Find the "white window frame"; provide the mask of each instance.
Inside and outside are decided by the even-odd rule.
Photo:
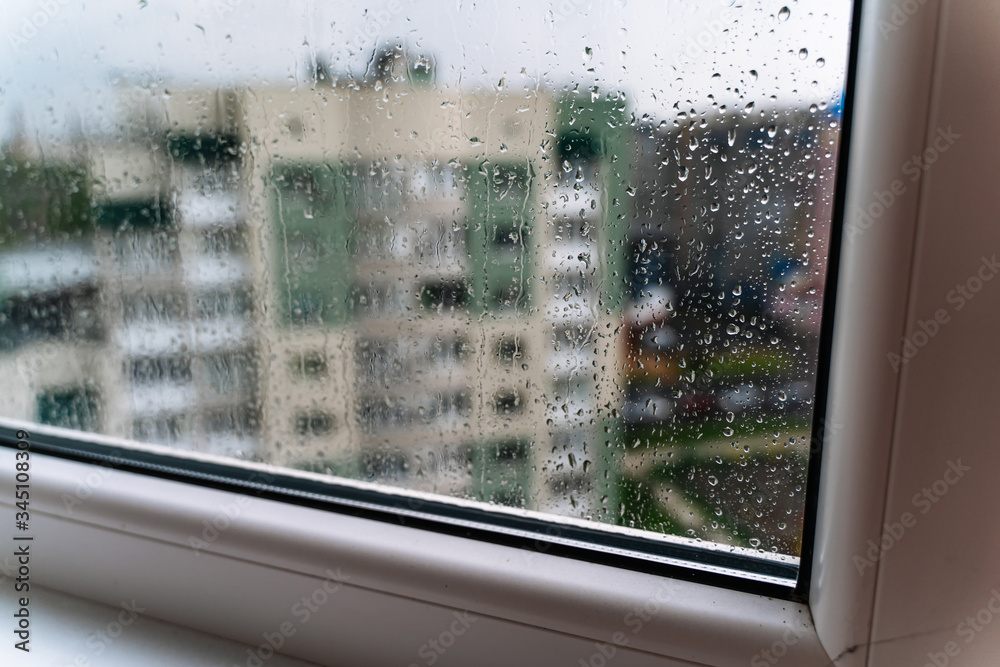
[[[879,538],[889,495],[890,465],[906,455],[907,443],[893,442],[900,377],[884,361],[912,319],[909,306],[921,188],[915,187],[900,195],[858,242],[843,243],[829,397],[809,605],[801,604],[273,501],[252,499],[231,492],[37,455],[32,466],[33,583],[112,605],[124,599],[139,599],[149,615],[256,646],[288,620],[294,601],[326,585],[331,597],[280,651],[321,664],[410,665],[608,664],[623,665],[801,665],[867,665],[878,577],[858,575],[854,558]],[[889,39],[881,26],[894,23],[891,0],[864,0],[848,180],[847,226],[859,224],[855,212],[870,205],[874,184],[891,183],[907,158],[924,150],[931,116],[940,1],[926,0]],[[13,465],[0,465],[0,500],[6,516],[13,514]],[[213,519],[222,526],[227,512],[237,514],[215,540],[195,550],[190,544]],[[442,653],[428,643],[447,634],[454,640]]]

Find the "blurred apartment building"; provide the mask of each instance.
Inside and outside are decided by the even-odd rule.
[[[609,507],[613,412],[620,400],[618,329],[627,289],[627,186],[631,138],[621,98],[585,90],[459,90],[435,87],[428,64],[387,50],[366,81],[336,79],[320,68],[302,85],[215,90],[171,89],[153,97],[130,95],[129,121],[119,135],[88,146],[87,170],[93,189],[89,230],[72,243],[52,240],[4,256],[2,289],[31,310],[16,320],[36,327],[47,318],[33,304],[85,299],[85,308],[62,307],[72,318],[85,311],[93,321],[86,337],[76,325],[35,337],[14,333],[2,364],[43,369],[38,385],[3,397],[9,415],[151,443],[263,461],[351,478],[579,516]]]
[[[369,81],[328,81],[320,71],[315,87],[254,91],[240,103],[251,158],[247,174],[249,207],[267,216],[251,252],[262,275],[269,275],[260,323],[268,349],[264,421],[273,460],[295,466],[505,504],[581,515],[596,510],[610,483],[598,474],[608,468],[605,425],[617,400],[616,328],[625,290],[625,194],[629,135],[621,101],[553,91],[449,90],[430,86],[428,71],[390,51],[379,60]]]
[[[47,158],[49,172],[25,170],[6,191],[20,193],[0,258],[0,369],[10,378],[36,378],[0,392],[6,415],[123,438],[514,506],[619,523],[626,450],[643,428],[718,413],[787,414],[809,410],[828,230],[836,113],[803,108],[747,114],[686,110],[656,125],[629,118],[623,96],[587,88],[463,89],[434,85],[431,62],[385,50],[364,79],[337,78],[320,66],[296,85],[248,86],[230,89],[123,89],[126,121],[118,133]],[[21,164],[40,161],[21,146]]]

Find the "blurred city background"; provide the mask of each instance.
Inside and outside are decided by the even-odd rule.
[[[294,81],[204,82],[113,72],[102,99],[115,107],[95,132],[63,122],[61,134],[38,130],[30,102],[9,106],[0,164],[0,416],[491,504],[791,555],[799,553],[840,117],[839,91],[744,97],[723,104],[710,94],[640,112],[631,90],[585,79],[570,84],[537,79],[530,85],[443,76],[441,56],[411,40],[377,40],[360,69],[319,53],[301,62]],[[800,48],[788,56],[811,67],[844,69]],[[758,21],[787,22],[789,10],[779,3]],[[728,92],[762,76],[748,66]],[[723,75],[706,68],[713,91]],[[716,43],[700,56],[715,59]]]

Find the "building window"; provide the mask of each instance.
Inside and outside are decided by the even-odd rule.
[[[499,415],[509,415],[516,414],[522,411],[524,407],[524,400],[520,392],[513,390],[501,390],[494,395],[493,400],[494,411]]]
[[[496,357],[503,363],[513,365],[525,358],[526,354],[524,344],[517,335],[512,336],[505,336],[498,340],[496,344]]]
[[[306,413],[302,413],[296,416],[295,425],[296,432],[301,436],[308,436],[315,437],[327,435],[333,431],[334,427],[334,419],[332,415],[321,411],[314,411]]]
[[[327,357],[322,351],[309,351],[296,355],[290,364],[293,373],[304,378],[319,378],[327,376],[328,372]]]
[[[78,386],[74,387],[52,389],[39,394],[36,399],[37,405],[37,419],[39,423],[84,431],[95,431],[100,425],[100,396],[96,388],[91,386]]]

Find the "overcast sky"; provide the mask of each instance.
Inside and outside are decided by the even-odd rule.
[[[634,110],[662,118],[673,118],[672,107],[705,109],[714,101],[741,108],[750,100],[763,107],[773,95],[781,107],[840,100],[846,57],[851,4],[842,0],[781,0],[774,2],[731,0],[498,0],[494,2],[375,0],[371,3],[312,0],[9,0],[0,5],[0,137],[9,133],[12,111],[21,109],[33,135],[58,135],[81,124],[90,133],[106,126],[113,115],[110,81],[117,75],[181,85],[221,85],[246,82],[293,86],[304,75],[304,62],[317,57],[331,60],[335,71],[362,75],[376,45],[402,41],[414,52],[435,56],[439,86],[496,85],[502,78],[506,88],[567,85],[574,81],[625,92]]]

